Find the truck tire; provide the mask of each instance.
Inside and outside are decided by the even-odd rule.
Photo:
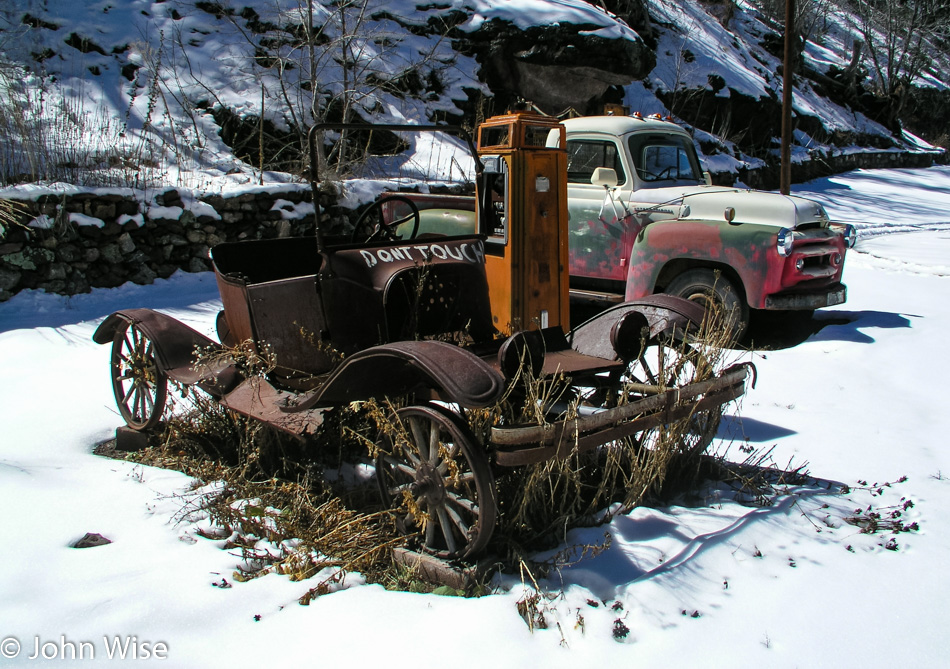
[[[749,322],[749,309],[742,294],[732,281],[714,270],[702,268],[690,269],[675,277],[669,284],[664,292],[699,303],[708,308],[711,301],[719,311],[734,343],[739,341],[745,333]]]

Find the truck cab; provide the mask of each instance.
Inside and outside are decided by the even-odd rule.
[[[845,251],[855,241],[854,227],[831,224],[822,205],[806,199],[767,192],[711,185],[708,175],[703,173],[691,136],[681,126],[657,116],[634,116],[580,117],[563,121],[566,131],[569,226],[569,267],[573,296],[614,301],[635,299],[655,293],[668,293],[706,304],[716,302],[730,321],[735,337],[741,337],[747,325],[750,309],[805,310],[844,303],[847,289],[841,282]],[[560,140],[553,132],[547,142],[554,144]]]

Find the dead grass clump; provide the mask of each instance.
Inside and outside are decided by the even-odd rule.
[[[816,482],[809,474],[807,462],[795,464],[791,461],[782,466],[773,460],[775,446],[765,449],[757,449],[740,446],[740,450],[745,454],[745,459],[735,462],[726,458],[724,454],[717,454],[706,458],[701,462],[704,479],[722,482],[737,492],[741,498],[748,503],[760,506],[771,506],[774,502],[775,498],[787,492],[789,488]]]
[[[21,220],[26,207],[21,203],[12,200],[0,199],[0,240],[3,240],[7,235],[9,230],[15,227],[23,229],[28,229]]]
[[[202,393],[192,391],[170,412],[163,435],[151,448],[125,456],[145,464],[180,470],[214,487],[200,499],[200,510],[213,523],[215,538],[227,537],[225,548],[239,552],[244,564],[233,576],[236,581],[248,580],[270,573],[283,574],[296,581],[316,577],[318,582],[299,598],[302,605],[340,585],[347,574],[357,572],[368,581],[394,583],[405,581],[392,563],[391,550],[407,540],[396,531],[391,512],[380,509],[374,483],[346,481],[340,470],[344,464],[367,460],[362,430],[370,424],[364,407],[354,406],[329,412],[319,432],[310,440],[301,440],[281,433],[260,422],[233,413]]]
[[[500,520],[495,542],[503,542],[514,555],[524,555],[521,546],[541,547],[563,541],[569,528],[602,523],[643,503],[668,500],[695,485],[710,471],[704,454],[719,425],[724,407],[719,406],[671,423],[660,425],[582,453],[575,446],[565,458],[550,460],[520,468],[502,471],[496,478]],[[721,320],[713,311],[695,334],[648,346],[637,360],[632,361],[621,379],[615,397],[597,396],[597,401],[619,406],[642,399],[645,384],[661,391],[712,378],[725,367],[725,347],[731,336]],[[586,400],[583,392],[568,398],[555,382],[525,378],[519,397],[511,393],[489,415],[479,414],[472,420],[475,433],[506,417],[516,416],[523,420],[543,420],[558,403],[566,405],[559,418],[575,417]],[[510,406],[516,398],[528,406],[521,408]]]
[[[305,480],[293,482],[275,478],[267,481],[227,480],[224,487],[205,507],[213,523],[231,533],[230,547],[239,549],[245,565],[233,578],[243,582],[270,573],[283,574],[296,581],[318,576],[318,582],[300,598],[300,603],[307,604],[315,597],[330,592],[348,573],[357,572],[369,580],[381,580],[391,569],[391,549],[404,541],[396,531],[389,513],[385,511],[359,512],[349,508],[320,482]],[[267,540],[262,548],[259,539]]]
[[[304,442],[269,427],[264,423],[250,419],[226,409],[212,398],[199,391],[191,390],[170,413],[163,436],[165,442],[163,452],[185,455],[194,461],[212,463],[231,470],[234,477],[248,481],[277,477],[295,480],[310,473],[316,465]]]

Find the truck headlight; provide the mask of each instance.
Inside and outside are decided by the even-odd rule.
[[[791,253],[794,239],[794,233],[790,229],[782,228],[778,233],[776,242],[777,250],[780,256],[786,257]]]
[[[856,227],[848,223],[845,227],[844,236],[844,240],[846,248],[853,248],[855,244],[857,235]]]

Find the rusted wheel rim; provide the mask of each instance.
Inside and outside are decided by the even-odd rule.
[[[113,343],[110,368],[115,399],[120,413],[128,426],[136,430],[146,430],[153,427],[161,420],[164,410],[167,391],[167,377],[159,367],[155,356],[154,343],[134,323],[116,332]]]
[[[457,415],[438,405],[426,404],[399,409],[392,431],[382,430],[377,441],[380,451],[377,461],[377,478],[384,503],[395,512],[399,529],[405,534],[416,534],[423,550],[445,559],[467,558],[485,549],[494,529],[497,512],[494,497],[494,483],[486,457],[469,430]]]

